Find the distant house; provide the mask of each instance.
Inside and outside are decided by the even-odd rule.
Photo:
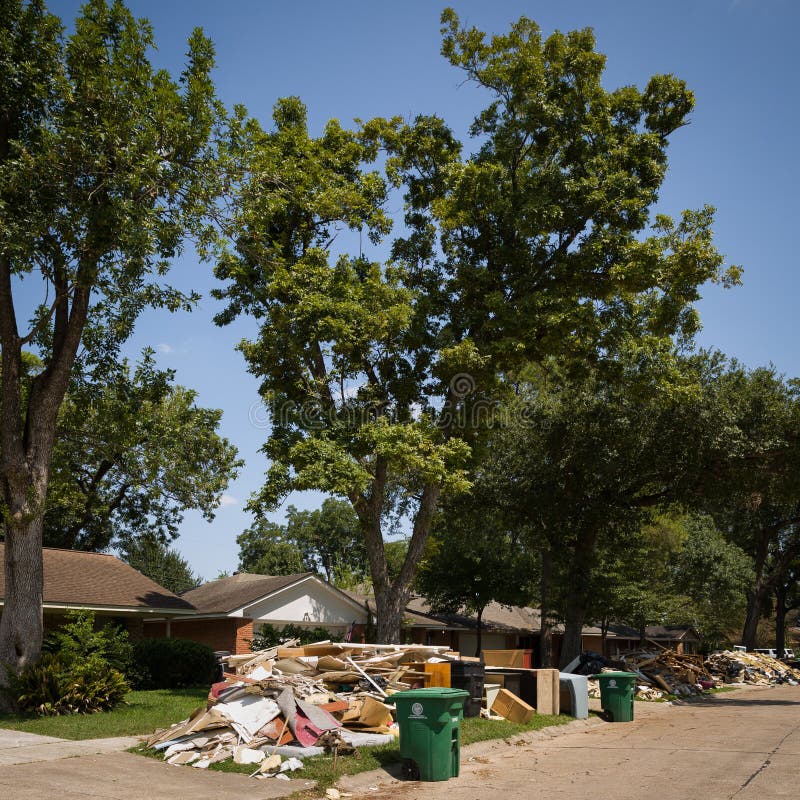
[[[45,631],[51,630],[62,624],[66,612],[73,609],[86,609],[94,612],[98,622],[113,621],[127,628],[134,637],[142,637],[144,620],[155,617],[168,619],[194,612],[191,604],[156,583],[114,556],[108,554],[51,548],[43,548],[43,608]],[[5,603],[5,580],[4,569],[0,569],[0,611]],[[5,556],[4,543],[0,543],[0,566],[4,566]]]
[[[646,626],[645,631],[645,640],[675,650],[679,653],[693,654],[698,652],[701,643],[701,639],[697,631],[692,626]]]
[[[181,618],[148,621],[144,636],[186,638],[209,644],[213,649],[239,653],[249,652],[251,639],[266,624],[281,628],[289,624],[310,627],[324,627],[335,634],[343,634],[353,627],[354,636],[360,641],[367,621],[367,610],[350,596],[310,572],[286,576],[271,576],[246,573],[237,574],[206,583],[183,593],[181,598],[192,606],[193,612]]]

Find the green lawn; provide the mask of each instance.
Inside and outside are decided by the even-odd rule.
[[[166,727],[187,717],[192,710],[206,701],[208,688],[191,688],[193,689],[171,690],[134,691],[127,696],[127,704],[112,711],[92,714],[51,717],[0,714],[0,728],[10,729],[74,740],[79,740],[151,733],[157,728]]]
[[[334,774],[334,760],[332,755],[313,756],[303,760],[304,768],[290,775],[294,778],[317,781],[315,795],[333,785],[339,777],[377,769],[400,761],[399,744],[393,743],[377,747],[361,748],[357,755],[341,756],[336,759],[336,769]],[[486,720],[478,718],[467,718],[462,720],[461,731],[462,746],[481,741],[506,738],[517,734],[568,723],[574,718],[564,715],[537,715],[528,724],[517,724],[502,720]],[[212,770],[250,774],[256,768],[252,765],[238,765],[231,760],[210,766]],[[163,753],[138,748],[133,751],[147,756],[162,759]]]

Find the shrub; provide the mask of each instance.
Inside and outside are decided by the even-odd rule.
[[[108,623],[100,629],[95,629],[95,617],[93,611],[75,610],[67,613],[65,623],[56,631],[49,634],[43,642],[43,652],[58,655],[66,664],[81,663],[99,660],[126,676],[131,682],[135,682],[134,649],[129,639],[127,631],[115,625]]]
[[[210,646],[189,640],[152,638],[140,640],[134,643],[134,659],[139,674],[135,687],[143,689],[169,689],[193,686],[207,686],[212,682],[216,666],[216,659]]]
[[[79,713],[89,713],[110,710],[123,703],[130,688],[123,675],[96,656],[82,662],[69,662],[59,655],[46,652],[39,661],[25,668],[17,675],[9,673],[9,688],[22,710],[48,716]]]
[[[126,675],[133,677],[133,650],[126,631],[110,624],[96,631],[93,611],[71,611],[67,616],[67,622],[58,630],[50,634],[43,643],[43,653],[39,661],[26,667],[18,674],[9,671],[8,691],[21,709],[43,715],[86,713],[109,710],[123,703],[125,696],[130,689]]]
[[[257,651],[278,645],[293,639],[298,639],[301,645],[325,640],[336,641],[342,641],[342,634],[335,634],[323,627],[307,628],[289,623],[280,630],[270,624],[263,624],[250,642],[252,651]]]

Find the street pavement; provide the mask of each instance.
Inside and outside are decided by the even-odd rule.
[[[800,687],[751,687],[696,703],[675,706],[636,702],[634,722],[610,724],[593,719],[504,741],[485,742],[463,748],[461,776],[442,783],[400,782],[381,770],[341,779],[339,789],[346,796],[376,800],[473,800],[545,797],[549,800],[672,800],[764,800],[797,796],[800,786]],[[72,742],[0,730],[0,797],[31,800],[92,798],[96,800],[243,800],[286,796],[310,785],[301,779],[290,782],[258,781],[239,775],[177,767],[126,752],[106,752],[129,743],[125,739]]]
[[[461,776],[442,783],[399,782],[379,773],[353,777],[339,786],[356,798],[370,797],[374,800],[483,800],[493,798],[528,800],[533,796],[556,800],[641,800],[645,798],[694,800],[763,800],[798,796],[800,781],[800,687],[781,686],[749,688],[682,705],[636,703],[634,722],[597,725],[553,738],[529,737],[510,746],[504,743],[484,743],[463,749]]]

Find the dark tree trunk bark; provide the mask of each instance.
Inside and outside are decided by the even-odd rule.
[[[573,593],[567,604],[565,619],[565,629],[559,661],[559,668],[563,669],[575,658],[582,653],[582,629],[585,621],[586,611],[586,605],[577,594]]]
[[[42,516],[39,515],[26,525],[6,525],[4,574],[5,578],[5,597],[2,617],[0,621],[0,664],[9,664],[16,672],[39,659],[43,630],[42,607],[43,595]]]
[[[770,592],[769,587],[762,582],[760,582],[748,592],[747,607],[747,612],[742,634],[742,644],[749,650],[754,649],[757,645],[757,628],[762,615],[765,602]]]
[[[479,658],[481,657],[482,647],[482,632],[483,628],[482,617],[484,609],[483,607],[477,612],[476,648],[476,651],[474,655]]]
[[[378,643],[400,643],[402,623],[404,612],[408,599],[408,595],[390,590],[380,594],[376,593],[376,637]]]
[[[58,298],[54,306],[52,347],[43,370],[31,379],[25,400],[22,354],[23,341],[18,332],[12,290],[11,267],[7,257],[0,255],[0,346],[2,362],[0,373],[0,499],[3,505],[5,537],[5,591],[3,615],[0,621],[0,687],[7,684],[6,666],[16,672],[37,659],[41,650],[43,579],[42,556],[42,532],[51,456],[56,433],[57,416],[66,392],[88,311],[90,290],[78,281],[73,290],[71,308],[65,278],[57,266],[54,284]],[[87,262],[78,266],[79,279],[96,264]]]
[[[582,652],[582,629],[585,622],[588,608],[588,589],[592,571],[596,533],[593,529],[578,532],[575,542],[568,579],[564,637],[558,667],[563,668]]]
[[[540,612],[539,663],[542,668],[552,668],[553,664],[551,609],[552,563],[552,555],[549,549],[543,549],[541,555],[541,576],[540,587],[541,605]]]
[[[376,460],[375,474],[369,496],[351,496],[351,501],[360,521],[365,540],[376,605],[376,643],[397,643],[401,641],[403,615],[410,596],[410,588],[416,573],[416,568],[429,536],[434,513],[438,503],[441,487],[434,484],[427,485],[423,490],[414,520],[413,529],[405,559],[395,580],[390,583],[381,526],[388,466],[384,460],[379,456]]]
[[[784,658],[785,643],[786,614],[787,614],[786,598],[787,592],[785,584],[780,584],[776,590],[776,653],[778,658]]]

